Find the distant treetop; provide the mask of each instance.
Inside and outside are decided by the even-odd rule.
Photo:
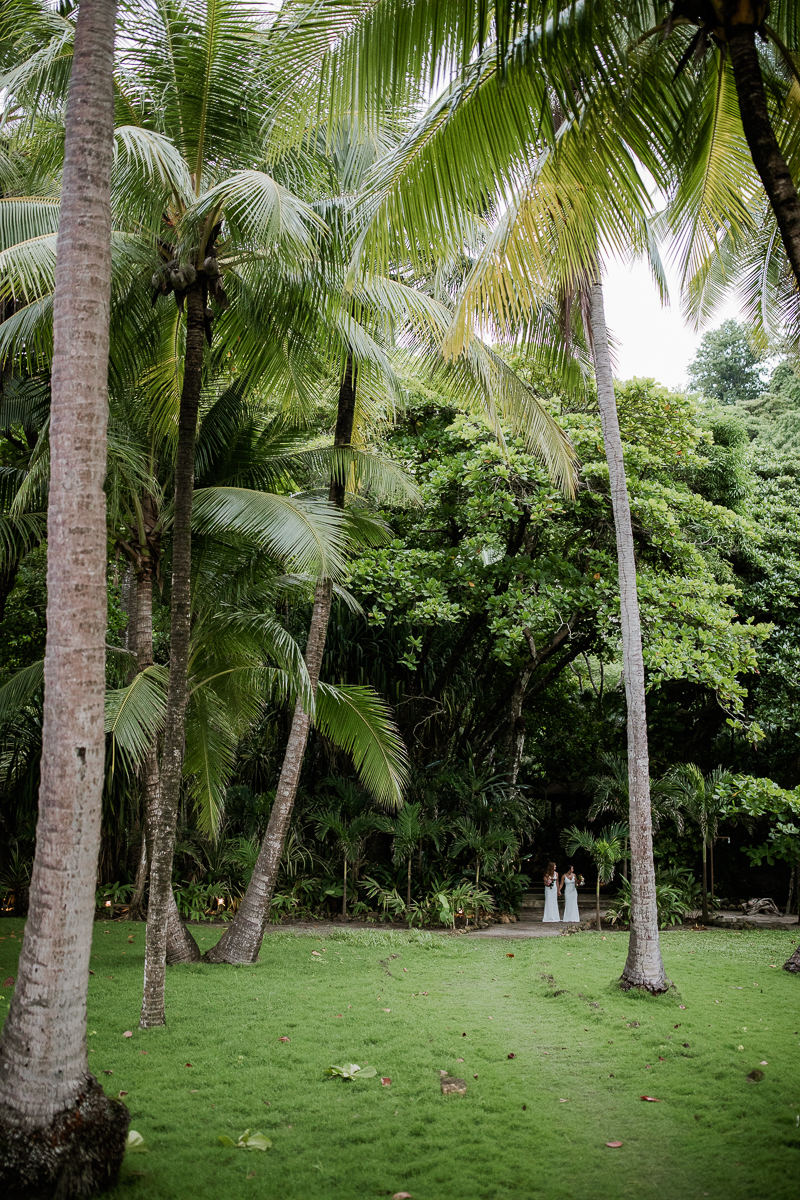
[[[690,388],[709,398],[715,398],[724,404],[740,403],[755,399],[765,390],[766,372],[763,364],[765,356],[753,348],[744,325],[730,319],[722,323],[718,329],[709,331],[704,334],[694,359],[689,365],[687,372]]]

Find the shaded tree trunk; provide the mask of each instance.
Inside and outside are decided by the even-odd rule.
[[[149,831],[150,881],[143,992],[140,1028],[144,1029],[165,1024],[164,991],[170,908],[174,905],[171,880],[174,843],[184,752],[185,718],[188,696],[188,667],[191,627],[191,522],[194,476],[194,454],[201,388],[205,329],[202,285],[198,280],[186,293],[187,321],[183,387],[181,397],[175,469],[175,495],[173,520],[170,667],[160,778],[148,820]]]
[[[88,968],[93,926],[105,759],[104,716],[107,557],[105,507],[108,345],[111,274],[110,181],[113,145],[113,75],[115,0],[82,0],[78,16],[67,114],[54,302],[54,345],[52,381],[44,718],[36,852],[30,890],[30,903],[15,991],[0,1043],[0,1191],[10,1197],[83,1197],[114,1185],[122,1162],[130,1116],[123,1103],[107,1097],[88,1067],[86,1027]]]
[[[410,912],[411,904],[411,858],[410,854],[407,863],[407,912]]]
[[[311,720],[299,700],[295,707],[289,737],[270,818],[258,858],[244,897],[233,920],[216,944],[203,957],[210,962],[247,963],[256,961],[261,946],[298,787]],[[332,583],[326,579],[317,583],[305,655],[305,660],[312,690],[316,694],[332,604]],[[356,371],[353,359],[349,354],[339,395],[334,447],[345,447],[351,445],[356,403]],[[330,483],[329,501],[341,509],[345,505],[345,479],[334,476]]]
[[[757,24],[726,21],[725,31],[730,53],[743,128],[753,162],[761,178],[780,231],[784,247],[798,285],[800,287],[800,198],[771,124],[756,42],[756,30],[768,6],[747,4],[748,11],[757,6],[761,10]],[[735,11],[728,16],[735,16],[740,6],[739,2],[729,7]]]
[[[703,924],[707,924],[709,919],[708,896],[707,871],[707,848],[705,840],[703,838],[702,851],[702,906],[701,911]]]
[[[649,781],[649,761],[642,642],[630,508],[604,312],[602,285],[598,276],[590,287],[590,319],[597,388],[615,526],[619,577],[623,660],[627,709],[627,743],[629,782],[629,816],[631,859],[631,925],[628,955],[621,979],[622,988],[640,987],[652,992],[664,992],[669,986],[661,956],[656,902]]]
[[[596,928],[598,932],[601,932],[602,927],[601,923],[600,908],[600,875],[598,871],[596,887]]]
[[[346,919],[347,913],[347,858],[344,859],[343,880],[343,889],[342,912],[342,916],[343,920]]]

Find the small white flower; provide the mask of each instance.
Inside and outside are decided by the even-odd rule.
[[[738,1045],[737,1048],[738,1051],[742,1051],[744,1050],[744,1046],[742,1045]]]

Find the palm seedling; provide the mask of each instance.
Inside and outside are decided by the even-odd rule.
[[[600,897],[600,887],[613,879],[616,865],[623,856],[625,841],[628,835],[628,826],[623,823],[618,823],[604,829],[598,834],[574,826],[562,834],[562,842],[569,856],[580,850],[586,853],[593,859],[597,873],[596,886],[596,929],[601,932]]]
[[[719,821],[723,811],[723,804],[720,798],[720,789],[732,779],[731,772],[719,767],[704,775],[696,764],[682,764],[674,769],[671,776],[676,791],[686,812],[699,828],[701,842],[702,868],[702,921],[707,924],[709,917],[709,901],[707,856],[709,851],[713,857],[713,845],[717,836]],[[712,856],[712,885],[713,889],[713,860]]]

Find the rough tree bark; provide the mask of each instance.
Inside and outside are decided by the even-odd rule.
[[[82,0],[78,17],[68,104],[56,272],[50,444],[51,464],[48,520],[48,585],[44,717],[37,845],[30,891],[30,910],[19,964],[18,981],[0,1043],[0,1192],[13,1197],[84,1197],[115,1184],[124,1152],[129,1115],[123,1103],[107,1097],[87,1066],[86,1009],[104,774],[105,639],[107,618],[105,497],[109,307],[111,278],[110,183],[113,141],[112,78],[116,0]]]
[[[791,973],[800,973],[800,945],[798,947],[787,961],[783,965],[783,969]]]
[[[643,658],[634,548],[629,501],[604,312],[602,285],[598,276],[590,286],[590,320],[597,389],[615,525],[620,593],[623,660],[627,711],[627,743],[629,782],[629,815],[631,858],[631,928],[628,954],[621,980],[622,988],[642,988],[652,992],[663,992],[670,986],[661,957],[657,914],[652,839],[652,821],[649,785],[649,760]]]
[[[295,707],[289,737],[270,818],[253,874],[237,913],[217,944],[203,955],[208,962],[249,963],[256,960],[261,946],[299,782],[311,720],[299,700]],[[314,696],[317,688],[332,604],[332,583],[326,579],[317,583],[305,655],[306,665]],[[334,443],[335,448],[351,445],[356,401],[356,371],[353,359],[349,354],[340,389]],[[345,488],[344,479],[334,476],[330,483],[329,500],[339,508],[344,508]]]
[[[173,521],[170,666],[160,779],[148,824],[149,828],[150,881],[143,992],[140,1028],[145,1029],[166,1024],[164,990],[170,909],[174,904],[171,881],[175,831],[184,753],[184,728],[188,694],[188,665],[191,629],[191,522],[194,476],[194,455],[201,388],[205,332],[203,286],[198,279],[185,293],[187,320],[183,386],[181,396],[175,470],[175,493]]]

